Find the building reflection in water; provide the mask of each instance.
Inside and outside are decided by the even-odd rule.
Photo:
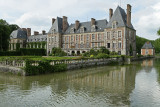
[[[153,65],[153,59],[148,59],[150,60],[144,60],[141,65],[141,66],[146,67],[152,67]]]
[[[128,66],[130,67],[116,67],[112,70],[107,70],[108,67],[104,67],[93,69],[95,70],[77,72],[73,74],[72,73],[68,73],[65,77],[58,80],[58,81],[55,79],[52,80],[52,84],[56,84],[54,83],[57,82],[56,85],[52,85],[53,93],[55,94],[59,94],[59,96],[63,96],[64,100],[66,98],[68,94],[67,93],[68,89],[75,92],[77,95],[75,96],[78,96],[82,94],[87,94],[87,96],[88,96],[98,100],[100,99],[103,100],[107,100],[104,102],[109,103],[116,104],[129,105],[130,103],[129,96],[132,91],[135,87],[135,85],[136,67],[132,66]],[[88,99],[86,96],[86,100],[88,100]]]
[[[82,103],[82,105],[85,101],[87,105],[86,101],[91,102],[95,101],[95,104],[99,103],[110,104],[115,106],[119,105],[123,106],[124,105],[130,105],[130,94],[135,87],[135,80],[136,72],[139,68],[139,67],[132,65],[134,66],[109,66],[93,68],[78,70],[66,72],[40,76],[26,77],[10,76],[6,75],[0,75],[0,84],[8,84],[16,86],[18,86],[15,91],[16,91],[25,96],[32,94],[34,97],[33,93],[37,88],[37,91],[41,89],[45,89],[45,87],[49,87],[51,88],[47,88],[49,92],[47,92],[52,94],[48,97],[48,100],[53,100],[49,102],[55,104],[53,105],[59,104],[63,104],[64,102],[68,103],[68,100],[73,103]],[[8,90],[9,86],[5,87],[0,87],[0,94],[2,91]],[[42,98],[43,98],[43,94],[41,92],[40,95],[42,94]]]

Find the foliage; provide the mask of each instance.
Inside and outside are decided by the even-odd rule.
[[[95,57],[99,59],[102,58],[109,58],[109,55],[104,53],[100,53]]]
[[[53,65],[55,66],[50,65],[50,61],[46,60],[44,61],[40,61],[38,62],[38,66],[34,66],[31,64],[35,62],[31,60],[26,60],[26,64],[25,69],[26,75],[30,76],[31,75],[36,75],[49,73],[56,72],[61,72],[67,70],[67,65],[65,64],[61,64]]]
[[[160,36],[160,27],[158,31],[157,30],[157,35]]]
[[[110,52],[110,55],[118,55],[118,53],[116,52]]]
[[[101,47],[100,48],[100,53],[110,54],[108,53],[110,53],[108,49],[105,49],[107,48],[103,46]]]
[[[20,49],[20,43],[16,43],[16,51],[19,51]]]
[[[5,51],[7,52],[2,51],[2,53],[0,50],[0,56],[20,56],[21,54],[21,52],[19,51]]]
[[[32,55],[41,56],[45,56],[46,54],[46,50],[44,49],[37,49],[39,48],[35,49],[23,48],[20,49],[21,55]]]
[[[52,48],[52,56],[66,56],[68,54],[64,52],[64,50],[63,52],[61,48]]]
[[[160,53],[160,38],[158,39],[156,39],[153,44],[154,48],[155,48],[155,52],[158,53]]]
[[[141,49],[145,43],[145,42],[150,41],[150,40],[137,36],[136,37],[136,52],[139,54],[141,54]]]
[[[18,25],[9,25],[5,20],[1,19],[0,20],[0,51],[7,51],[9,47],[9,43],[10,35],[12,31],[17,29],[18,27],[19,29]]]

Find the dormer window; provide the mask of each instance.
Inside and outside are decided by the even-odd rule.
[[[71,29],[70,33],[74,33],[75,32],[75,28],[71,28]]]
[[[114,21],[112,24],[112,29],[116,29],[118,24],[118,22]]]
[[[91,28],[91,32],[96,32],[96,26],[94,24]]]
[[[52,33],[53,35],[56,31],[54,28],[52,31]]]
[[[84,33],[85,28],[83,27],[80,28],[80,33]]]

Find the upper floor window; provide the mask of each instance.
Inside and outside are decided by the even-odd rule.
[[[74,40],[74,36],[71,36],[71,41],[73,41]]]
[[[84,27],[81,27],[80,29],[80,33],[84,33]]]
[[[122,36],[122,32],[120,31],[118,31],[118,37],[120,38]]]
[[[71,28],[71,29],[70,33],[74,33],[75,32],[75,28]]]
[[[101,40],[101,34],[98,34],[98,40]]]
[[[78,41],[78,35],[76,35],[76,41]]]
[[[92,34],[92,40],[95,40],[95,34]]]
[[[116,31],[113,31],[113,37],[114,39],[117,35]]]
[[[96,30],[96,26],[94,24],[91,28],[91,32],[95,32]]]
[[[110,39],[110,32],[107,32],[107,39]]]
[[[83,41],[83,35],[81,35],[81,41]]]
[[[115,29],[117,28],[118,22],[114,21],[112,24],[112,28]]]
[[[86,40],[89,41],[89,34],[87,34],[87,36]]]

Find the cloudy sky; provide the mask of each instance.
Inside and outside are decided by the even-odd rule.
[[[158,38],[156,32],[160,26],[160,0],[121,0],[121,4],[119,0],[0,0],[0,19],[4,19],[11,24],[16,24],[20,26],[21,27],[31,27],[33,33],[33,31],[37,31],[41,32],[43,30],[49,31],[49,29],[51,26],[51,18],[56,18],[57,16],[61,17],[63,16],[67,16],[70,24],[75,22],[77,19],[82,22],[87,21],[89,21],[92,17],[96,19],[96,20],[103,19],[109,19],[109,8],[113,8],[115,10],[118,5],[119,5],[126,10],[126,5],[131,3],[132,7],[132,23],[137,31],[137,35],[150,39],[154,40],[154,39]]]

